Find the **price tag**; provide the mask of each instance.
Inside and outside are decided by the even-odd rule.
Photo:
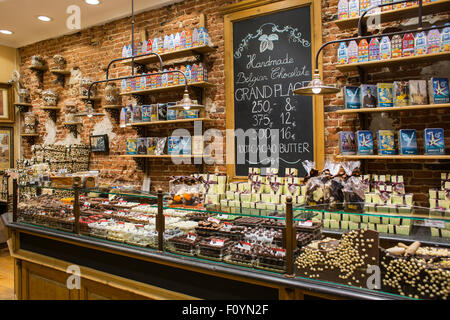
[[[216,239],[214,238],[210,240],[210,245],[220,247],[224,246],[224,244],[225,240],[221,239]]]
[[[312,221],[308,220],[309,221],[299,221],[298,224],[299,226],[312,227],[313,225]]]
[[[188,233],[186,238],[188,239],[186,240],[195,241],[197,239],[197,235],[193,233]]]
[[[73,205],[69,205],[68,208],[71,210],[73,210]]]
[[[90,207],[91,205],[92,204],[88,202],[84,202],[83,206],[84,204],[84,207]]]
[[[250,250],[251,250],[251,244],[247,242],[241,241],[240,240],[237,246],[239,249]]]
[[[221,222],[219,219],[211,217],[209,217],[208,220],[210,222],[217,223],[215,224],[220,224]]]
[[[102,204],[104,205],[108,205],[111,203],[108,201],[102,201]]]
[[[61,214],[65,214],[66,213],[64,209],[61,209],[60,212]]]
[[[225,214],[219,214],[218,217],[219,219],[228,220],[229,216]]]
[[[424,219],[424,221],[423,226],[428,227],[441,228],[445,228],[445,221],[440,220],[436,220]]]
[[[104,211],[104,214],[111,214],[114,212],[110,210],[106,210],[108,211]]]
[[[286,253],[285,249],[277,248],[275,248],[275,256],[284,257],[285,257]]]
[[[232,224],[228,222],[224,222],[224,229],[229,230],[227,231],[231,230],[231,229],[233,225]]]

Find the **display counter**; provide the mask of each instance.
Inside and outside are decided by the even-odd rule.
[[[376,299],[447,298],[450,273],[448,266],[448,242],[443,241],[439,249],[434,242],[423,242],[419,250],[413,235],[402,238],[403,250],[409,252],[408,256],[397,255],[391,244],[381,247],[380,243],[387,241],[380,233],[358,224],[359,229],[345,231],[344,235],[336,234],[335,239],[322,235],[322,219],[332,213],[325,210],[293,207],[289,200],[284,211],[262,210],[252,212],[215,207],[197,208],[173,208],[164,204],[162,192],[157,196],[158,204],[144,204],[149,199],[155,200],[155,196],[135,195],[90,190],[74,189],[75,197],[61,200],[47,188],[35,187],[41,190],[33,197],[20,195],[11,220],[5,222],[9,230],[11,251],[15,260],[15,291],[18,299],[271,299]],[[438,274],[436,293],[421,291],[421,284],[397,283],[390,283],[390,262],[401,264],[405,260],[417,264],[422,275]],[[79,268],[81,281],[79,288],[68,289],[67,282],[73,280],[71,270]],[[374,268],[378,270],[378,288],[369,289],[371,281],[368,281]],[[365,214],[354,212],[348,214],[360,216],[363,224]],[[427,253],[427,265],[422,265],[420,260]],[[408,219],[421,219],[412,215]]]

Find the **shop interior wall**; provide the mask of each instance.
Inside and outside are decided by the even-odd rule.
[[[13,71],[19,69],[19,54],[17,49],[1,45],[0,46],[0,83],[8,83],[12,79],[12,75]],[[14,158],[16,161],[19,157],[20,143],[20,139],[18,121],[13,124],[0,124],[2,126],[14,126]],[[19,113],[14,109],[15,115],[15,119],[19,119]]]
[[[91,168],[101,170],[101,177],[104,182],[141,185],[144,174],[133,159],[118,157],[126,152],[126,138],[139,136],[134,128],[119,128],[118,117],[106,112],[107,116],[103,117],[84,118],[81,134],[76,138],[63,126],[64,112],[59,112],[55,123],[50,119],[47,113],[38,108],[42,104],[41,91],[47,89],[57,90],[60,95],[60,106],[71,100],[77,103],[80,111],[84,110],[84,102],[78,99],[78,86],[70,83],[73,79],[63,88],[58,84],[54,84],[55,76],[46,71],[44,81],[41,85],[29,68],[32,55],[41,54],[52,65],[52,55],[60,54],[67,58],[69,68],[79,69],[83,77],[99,80],[105,78],[105,71],[110,60],[120,57],[123,45],[131,41],[131,18],[124,18],[113,22],[83,30],[78,33],[36,43],[19,49],[21,74],[27,87],[32,91],[33,110],[38,116],[38,131],[41,135],[35,143],[88,143],[90,134],[108,134],[110,142],[110,152],[106,154],[93,154]],[[140,40],[142,32],[146,31],[148,39],[199,26],[201,13],[205,15],[207,28],[217,51],[206,56],[209,80],[215,87],[206,89],[206,107],[209,117],[216,120],[212,125],[220,130],[225,130],[224,50],[223,16],[220,11],[225,6],[239,1],[211,0],[189,0],[136,15],[136,41]],[[426,206],[428,189],[439,185],[440,172],[449,170],[450,162],[370,161],[368,165],[369,173],[404,174],[407,184],[407,192],[415,192],[415,201]],[[446,145],[450,147],[450,115],[443,110],[428,111],[424,110],[381,117],[377,115],[369,119],[369,129],[386,129],[414,128],[420,131],[427,127],[445,127]],[[325,151],[327,159],[334,159],[339,152],[338,143],[338,131],[362,129],[356,115],[338,115],[334,111],[343,107],[342,93],[334,97],[325,99]],[[432,76],[449,76],[449,61],[432,64],[427,62],[393,69],[384,68],[369,77],[370,83],[407,79],[428,78]],[[147,160],[148,171],[152,182],[152,189],[162,188],[167,190],[169,177],[173,175],[182,175],[199,172],[202,168],[195,165],[175,165],[169,160]],[[333,21],[337,18],[337,0],[322,0],[323,42],[356,35],[357,30],[340,30]],[[323,57],[325,82],[341,85],[359,82],[357,74],[343,74],[335,69],[337,45],[325,49]],[[398,23],[383,24],[383,30],[390,31],[407,28],[414,28],[418,19],[405,19]],[[182,93],[172,92],[148,98],[147,103],[154,103],[180,100]],[[176,126],[149,127],[147,136],[168,136]],[[130,68],[116,64],[111,73],[112,77],[131,74]],[[448,13],[426,18],[424,22],[438,24],[449,19]],[[225,165],[210,166],[206,165],[202,169],[206,172],[226,172]],[[31,157],[30,145],[23,141],[24,156]],[[97,110],[102,110],[101,103],[97,103]]]

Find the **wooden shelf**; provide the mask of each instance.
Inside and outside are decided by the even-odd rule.
[[[366,22],[369,17],[376,15],[380,15],[381,19],[381,23],[396,21],[400,20],[400,19],[417,17],[418,13],[418,5],[414,5],[414,6],[382,12],[377,14],[367,14],[364,19]],[[442,12],[450,9],[450,0],[438,0],[438,1],[430,3],[423,4],[423,14],[425,15]],[[353,28],[357,28],[358,26],[359,17],[339,20],[334,21],[338,27],[343,30]]]
[[[201,158],[204,156],[202,155],[120,155],[120,157],[129,158],[159,158],[163,159],[178,158]]]
[[[217,50],[213,47],[209,46],[199,46],[201,47],[189,48],[172,52],[164,53],[160,54],[163,61],[177,59],[207,53]],[[155,56],[151,55],[135,59],[135,63],[143,65],[148,64],[155,63],[159,63],[159,59]],[[121,61],[121,64],[127,65],[131,65],[131,60]]]
[[[96,101],[102,100],[101,99],[101,97],[97,96],[93,97],[92,96],[89,100]],[[88,100],[88,96],[87,98],[87,96],[79,96],[79,99],[84,100]]]
[[[209,121],[214,121],[214,120],[206,118],[197,118],[195,119],[183,119],[171,120],[161,121],[145,122],[141,122],[131,123],[131,126],[148,126],[166,124],[173,124],[182,123],[193,122],[202,121],[200,122]]]
[[[71,74],[71,71],[69,70],[63,70],[55,69],[51,69],[50,71],[55,74],[62,75],[66,76]]]
[[[353,113],[365,113],[388,112],[395,112],[413,110],[433,109],[440,108],[450,108],[450,103],[446,103],[448,104],[440,104],[420,105],[416,105],[399,107],[375,108],[350,109],[340,110],[336,111],[336,113],[344,114]]]
[[[339,155],[338,154],[337,159],[350,159],[357,160],[361,159],[362,160],[366,159],[377,160],[383,160],[387,159],[391,160],[395,159],[410,160],[443,160],[450,159],[450,155]]]
[[[154,89],[150,89],[135,91],[123,93],[120,94],[122,95],[134,95],[132,94],[141,95],[148,95],[153,93],[173,91],[186,88],[185,87],[184,83],[183,85],[179,85],[164,87]],[[193,87],[204,88],[212,87],[215,85],[208,82],[197,82],[195,83],[189,83],[188,85],[189,87]]]
[[[35,66],[30,66],[29,69],[37,71],[46,71],[48,70],[48,66],[39,67]]]
[[[14,103],[15,106],[21,106],[32,107],[32,104],[30,103]]]
[[[123,108],[125,106],[121,105],[104,105],[103,108],[106,109],[119,109],[119,110]]]
[[[37,137],[41,135],[37,134],[26,134],[24,133],[19,135],[22,137]]]
[[[82,125],[82,122],[63,122],[63,125],[66,126],[73,126]]]
[[[56,106],[43,106],[41,107],[40,108],[40,109],[45,110],[60,110],[60,107]]]
[[[450,52],[440,52],[442,53],[427,54],[418,56],[404,57],[397,58],[386,60],[382,60],[372,61],[357,63],[350,64],[336,65],[336,67],[339,71],[344,72],[356,71],[360,68],[365,69],[369,69],[402,65],[410,64],[425,61],[442,60],[446,60],[450,59]]]

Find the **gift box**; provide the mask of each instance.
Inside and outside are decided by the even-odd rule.
[[[260,203],[256,203],[256,208],[259,209],[265,210],[267,208],[266,203],[258,202]]]
[[[251,200],[251,194],[241,194],[240,196],[240,200],[243,202],[250,202]]]
[[[280,203],[280,195],[272,194],[271,195],[271,200],[269,202],[277,204]]]
[[[267,203],[271,202],[271,198],[272,200],[271,196],[273,195],[269,194],[263,193],[265,194],[261,194],[261,201],[265,203]]]
[[[297,177],[298,175],[298,169],[294,168],[286,168],[285,171],[285,177]]]
[[[229,191],[236,192],[238,191],[238,186],[239,184],[235,182],[231,182],[233,183],[229,183]]]
[[[230,200],[234,200],[235,198],[235,192],[231,191],[227,191],[226,194],[226,199]]]
[[[251,200],[253,202],[261,202],[262,200],[262,194],[258,193],[252,193]]]

